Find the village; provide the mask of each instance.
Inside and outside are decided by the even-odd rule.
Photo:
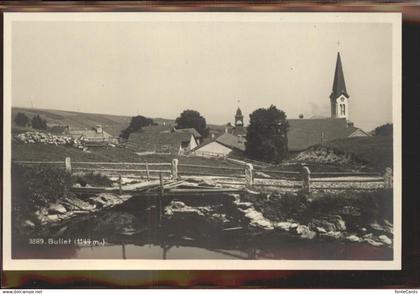
[[[198,240],[230,235],[255,240],[258,236],[270,243],[285,235],[302,240],[323,240],[356,244],[378,248],[378,258],[390,258],[389,253],[392,248],[392,136],[381,134],[386,125],[369,132],[362,130],[348,119],[351,100],[346,87],[340,53],[338,52],[330,97],[331,116],[323,118],[286,118],[282,126],[287,132],[279,137],[285,152],[276,151],[272,161],[251,154],[252,127],[244,124],[244,114],[239,106],[232,113],[233,124],[216,125],[197,124],[190,116],[203,120],[198,111],[186,110],[175,120],[155,120],[139,116],[131,118],[35,109],[14,109],[12,153],[12,181],[18,185],[25,180],[27,187],[15,188],[16,206],[14,227],[18,237],[35,235],[43,240],[52,234],[55,238],[72,237],[94,214],[101,229],[92,231],[106,233],[109,243],[116,244],[134,239],[141,244],[167,242],[168,236],[180,234],[183,244],[188,240],[197,246]],[[147,236],[156,225],[160,234],[158,240]],[[258,257],[255,252],[250,258],[275,258],[279,257]],[[232,249],[239,244],[224,244]],[[273,105],[265,111],[277,110]]]

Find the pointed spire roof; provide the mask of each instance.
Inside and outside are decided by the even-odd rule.
[[[238,107],[236,112],[236,116],[242,116],[242,112],[240,108]]]
[[[332,92],[330,96],[331,99],[335,99],[339,97],[340,95],[344,95],[345,97],[349,98],[349,96],[347,92],[345,83],[343,70],[341,61],[340,52],[338,52],[334,78],[332,90]]]

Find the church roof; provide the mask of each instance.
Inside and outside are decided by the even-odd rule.
[[[349,96],[347,92],[345,83],[343,69],[341,61],[340,53],[338,51],[337,58],[335,72],[332,90],[332,92],[330,96],[331,99],[335,99],[339,97],[340,95],[344,95],[345,97],[349,98]]]
[[[306,149],[311,146],[323,143],[324,142],[348,137],[352,133],[358,128],[352,126],[348,126],[347,122],[345,118],[326,118],[322,119],[289,119],[288,146],[289,151],[301,151]]]
[[[242,116],[242,112],[240,108],[238,107],[236,112],[236,116]]]

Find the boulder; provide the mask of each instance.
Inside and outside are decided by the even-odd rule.
[[[365,239],[366,242],[373,246],[378,247],[383,245],[383,243],[376,241],[372,239]]]
[[[57,221],[59,220],[59,216],[57,215],[47,215],[47,217],[48,221],[53,222]]]
[[[50,204],[48,210],[50,211],[48,212],[53,212],[63,214],[67,212],[67,210],[62,204],[56,203],[54,204]]]
[[[345,231],[346,229],[346,225],[344,221],[341,217],[340,215],[330,215],[332,216],[328,216],[327,219],[328,221],[334,224],[336,230],[341,231]]]
[[[308,226],[304,225],[299,225],[296,230],[298,234],[299,234],[301,238],[308,239],[312,239],[316,236],[316,232],[310,230]]]
[[[381,235],[377,238],[379,238],[379,240],[385,244],[390,245],[392,244],[392,240],[385,235]]]
[[[355,235],[349,235],[351,236],[347,236],[346,239],[353,242],[361,242],[362,240],[361,238]]]

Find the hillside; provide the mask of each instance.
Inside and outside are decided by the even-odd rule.
[[[382,172],[384,171],[386,167],[393,167],[393,138],[385,136],[372,136],[370,137],[361,137],[349,138],[331,141],[321,145],[313,146],[302,152],[295,157],[292,161],[305,162],[309,162],[321,164],[331,164],[341,166],[347,166],[356,169],[362,169],[367,168]]]
[[[31,118],[36,115],[39,115],[48,122],[49,125],[60,125],[65,126],[69,125],[73,128],[91,128],[96,125],[102,125],[104,130],[114,136],[118,136],[122,130],[126,128],[129,125],[131,118],[130,116],[113,115],[108,114],[90,113],[57,110],[45,109],[34,109],[30,108],[12,107],[12,117],[13,119],[18,112],[23,112]],[[161,125],[166,124],[164,125],[175,126],[175,119],[156,118],[152,118],[157,124]],[[212,125],[207,126],[217,133],[223,133],[224,129],[224,126]]]
[[[37,115],[39,115],[48,122],[49,125],[60,125],[64,126],[69,125],[73,128],[90,128],[96,125],[102,125],[104,130],[112,135],[116,136],[129,125],[131,118],[130,116],[126,116],[92,113],[87,113],[68,111],[44,109],[37,109],[14,107],[12,109],[12,117],[15,117],[16,113],[21,112],[25,113],[30,117]],[[159,118],[154,118],[154,121],[159,124],[165,123],[170,125],[174,125],[174,120]]]

